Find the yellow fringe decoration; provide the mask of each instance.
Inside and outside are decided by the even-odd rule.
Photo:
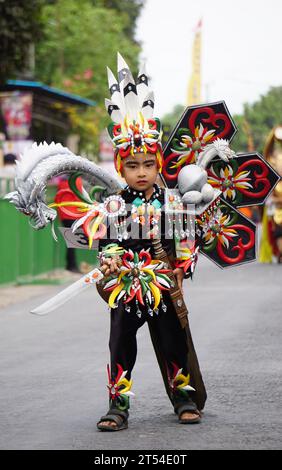
[[[108,301],[108,305],[112,308],[114,308],[115,301],[119,293],[120,293],[124,286],[124,284],[122,281],[121,284],[120,284],[116,287],[115,288],[111,293]]]
[[[154,282],[149,282],[149,285],[150,289],[153,294],[155,301],[153,310],[155,310],[158,306],[159,305],[161,296],[160,295],[160,290],[152,283]]]
[[[267,207],[265,206],[263,210],[262,227],[262,233],[260,245],[259,258],[259,262],[262,263],[272,263],[273,250],[269,239],[268,226],[268,222]]]

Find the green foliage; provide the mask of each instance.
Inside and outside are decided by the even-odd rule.
[[[163,118],[161,119],[163,126],[167,126],[171,129],[173,129],[179,120],[185,108],[183,105],[178,104],[176,105],[175,105],[172,111],[163,116]]]
[[[250,134],[250,129],[248,126],[246,129],[246,123],[243,115],[233,115],[232,117],[238,129],[238,130],[232,142],[232,149],[236,152],[244,152],[248,151],[249,147],[248,146],[248,141],[249,143],[248,137],[251,138],[251,135],[248,136],[248,129]]]
[[[116,67],[117,50],[121,52],[132,68],[133,72],[137,72],[139,45],[133,41],[127,29],[131,23],[131,19],[126,11],[116,11],[114,7],[116,2],[85,0],[58,0],[53,4],[48,4],[43,8],[42,19],[44,26],[44,39],[36,45],[36,77],[44,83],[93,100],[97,103],[96,107],[87,111],[84,117],[71,108],[71,117],[75,130],[82,135],[82,145],[84,149],[92,148],[92,152],[97,152],[97,136],[109,121],[104,106],[104,98],[108,96],[106,66],[108,65],[115,73]],[[113,8],[104,8],[111,5]],[[124,0],[124,4],[129,3]]]
[[[137,66],[139,47],[124,35],[123,30],[128,21],[127,15],[118,14],[113,10],[93,6],[91,0],[59,0],[53,5],[47,5],[43,10],[43,19],[45,26],[45,40],[40,42],[36,48],[36,75],[44,82],[63,88],[69,87],[74,91],[85,97],[101,101],[103,96],[107,96],[106,73],[106,64],[116,70],[116,53],[119,49],[135,70]],[[90,70],[94,73],[86,87],[83,81],[83,73]]]
[[[0,77],[1,82],[5,82],[9,78],[13,78],[19,75],[28,67],[29,55],[29,48],[32,43],[39,40],[42,36],[42,28],[41,11],[42,7],[45,2],[42,0],[30,0],[25,2],[16,0],[0,0],[0,62],[1,66]]]
[[[265,143],[266,138],[273,127],[282,123],[282,86],[271,87],[269,91],[258,100],[252,104],[245,104],[243,114],[239,116],[234,116],[234,119],[239,129],[239,131],[232,144],[232,145],[236,151],[248,151],[248,143],[252,144],[254,149],[262,153]]]
[[[115,10],[120,14],[127,15],[128,19],[124,27],[124,32],[128,37],[134,41],[134,37],[136,26],[136,22],[143,6],[145,0],[93,0],[93,4],[98,4],[107,8]]]

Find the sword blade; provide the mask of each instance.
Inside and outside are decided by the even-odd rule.
[[[96,268],[84,276],[83,277],[64,289],[53,297],[31,311],[31,314],[44,315],[56,309],[75,296],[84,290],[89,286],[98,282],[104,277],[102,273],[99,269]]]

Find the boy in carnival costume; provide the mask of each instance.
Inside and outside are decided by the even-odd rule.
[[[193,251],[189,250],[190,263],[186,263],[186,269],[177,266],[174,237],[167,237],[165,219],[165,190],[156,184],[157,179],[162,170],[161,126],[159,119],[153,118],[154,100],[153,94],[148,88],[148,78],[144,69],[139,72],[136,85],[128,67],[122,57],[118,55],[118,82],[108,68],[108,76],[111,99],[104,102],[113,122],[108,129],[115,148],[115,166],[118,173],[125,179],[127,186],[119,195],[127,206],[126,214],[129,224],[127,228],[121,220],[117,228],[119,237],[113,241],[127,252],[121,259],[107,255],[107,245],[114,240],[102,239],[99,244],[101,251],[101,267],[106,279],[102,296],[106,290],[110,290],[111,324],[110,339],[111,369],[108,365],[110,404],[109,412],[98,422],[98,429],[105,431],[112,431],[127,428],[129,401],[132,385],[131,374],[135,363],[137,352],[136,335],[139,328],[147,321],[155,350],[163,376],[167,392],[181,423],[192,423],[199,422],[206,395],[188,326],[184,328],[177,315],[170,293],[173,282],[168,275],[173,271],[181,296],[183,278],[191,276],[191,270],[196,261]],[[159,239],[163,249],[170,259],[170,266],[160,260],[156,260],[153,239]]]
[[[117,172],[128,182],[125,189],[119,180],[89,160],[73,154],[70,150],[60,144],[35,143],[24,151],[17,166],[15,191],[5,196],[22,213],[28,216],[33,227],[38,230],[53,222],[57,215],[55,208],[74,222],[68,233],[83,240],[81,248],[87,246],[86,237],[90,250],[98,241],[100,270],[96,269],[60,293],[32,312],[40,314],[53,310],[91,283],[97,283],[98,291],[107,302],[111,310],[110,353],[111,364],[108,368],[109,411],[97,424],[99,429],[105,431],[115,431],[127,428],[129,403],[132,385],[131,375],[137,355],[136,335],[139,328],[147,321],[167,394],[181,423],[199,423],[206,398],[206,393],[188,325],[187,312],[182,294],[182,281],[184,277],[191,277],[197,258],[197,251],[192,244],[181,251],[178,260],[172,231],[173,214],[169,215],[166,224],[165,190],[155,183],[162,170],[163,161],[160,120],[153,118],[154,97],[148,86],[148,78],[144,69],[139,73],[136,84],[124,59],[118,53],[118,81],[108,68],[108,76],[111,99],[104,102],[113,122],[108,129],[115,148],[115,164]],[[69,174],[69,188],[57,191],[55,203],[46,205],[45,190],[49,179],[62,174]],[[89,188],[80,185],[81,178],[87,181]],[[68,247],[70,238],[66,237]]]

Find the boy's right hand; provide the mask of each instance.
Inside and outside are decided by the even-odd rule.
[[[101,271],[104,275],[106,277],[110,276],[112,274],[119,274],[120,270],[119,265],[120,267],[121,261],[119,257],[111,257],[103,260],[103,261],[100,268]]]

